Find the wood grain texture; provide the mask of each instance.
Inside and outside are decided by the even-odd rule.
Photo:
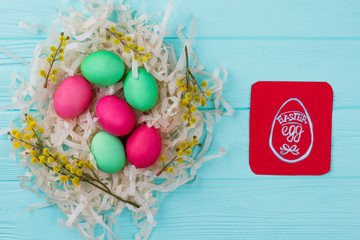
[[[177,26],[181,24],[188,26],[195,15],[198,19],[199,25],[197,38],[264,38],[277,38],[281,37],[294,38],[333,38],[337,39],[348,38],[360,38],[358,27],[360,23],[358,6],[359,2],[355,0],[291,0],[274,0],[270,1],[262,0],[225,0],[220,3],[203,0],[184,0],[175,2],[175,10],[172,14],[169,23],[170,36],[175,36]],[[38,1],[17,0],[16,3],[8,3],[0,5],[2,29],[1,38],[12,38],[35,37],[16,28],[20,20],[27,22],[38,22],[47,26],[56,13],[56,9],[73,6],[84,9],[78,0],[69,0],[64,4],[60,1],[36,0]],[[148,0],[145,11],[150,14],[157,14],[166,7],[168,0]],[[142,0],[127,0],[126,3],[133,9],[140,9]]]
[[[271,0],[225,0],[221,2],[201,0],[195,1],[184,0],[175,2],[175,7],[169,23],[170,36],[165,41],[179,50],[182,44],[175,39],[177,24],[189,25],[194,14],[198,19],[198,32],[194,46],[202,63],[209,71],[221,64],[229,70],[229,80],[225,85],[225,97],[236,109],[235,117],[225,119],[214,127],[214,138],[210,152],[215,152],[222,145],[229,151],[224,157],[207,162],[199,170],[199,180],[196,184],[183,186],[167,195],[161,202],[157,218],[158,224],[152,235],[152,239],[233,239],[256,240],[360,240],[360,67],[360,35],[358,30],[360,23],[360,0]],[[267,81],[275,80],[286,81],[327,81],[333,86],[334,98],[332,155],[331,173],[323,176],[257,176],[251,172],[248,162],[248,151],[250,87],[255,81]],[[43,201],[31,193],[21,190],[15,177],[22,174],[24,170],[10,159],[8,151],[10,145],[5,135],[0,137],[0,239],[40,240],[80,239],[76,230],[60,229],[56,219],[65,217],[53,206],[30,213],[25,211],[25,206]],[[48,27],[55,16],[55,9],[72,5],[81,9],[80,1],[70,0],[64,4],[60,1],[36,0],[3,1],[0,7],[0,45],[10,49],[25,59],[30,60],[36,44],[45,39],[45,34],[34,35],[17,28],[19,21],[41,23]],[[0,105],[10,103],[8,92],[10,80],[9,74],[13,71],[23,72],[25,68],[0,52]],[[123,239],[133,239],[137,229],[133,225],[129,212],[125,211],[118,219],[120,227],[119,236]],[[145,12],[155,13],[165,8],[167,0],[148,0]],[[0,112],[0,128],[5,128],[17,112]],[[140,9],[142,0],[126,1],[133,9]]]
[[[310,178],[276,179],[201,179],[196,184],[180,187],[176,192],[170,193],[162,202],[157,218],[159,225],[154,231],[152,237],[154,239],[288,239],[359,239],[360,235],[358,229],[359,225],[360,203],[354,200],[360,198],[360,192],[353,190],[360,187],[360,182],[358,178],[333,178],[309,177]],[[5,236],[11,239],[37,239],[41,240],[54,239],[78,239],[76,232],[58,228],[55,222],[56,217],[65,218],[54,208],[48,208],[30,213],[25,212],[23,208],[29,203],[35,203],[39,200],[31,193],[18,189],[16,181],[0,185],[1,192],[0,201],[3,203],[9,201],[13,202],[8,207],[0,210],[1,216],[7,222],[0,222],[0,229],[4,229],[9,232]],[[121,231],[119,237],[130,238],[136,229],[133,225],[127,211],[118,218]],[[26,197],[27,201],[23,201],[19,196]]]
[[[232,106],[237,109],[250,108],[250,86],[257,81],[326,81],[332,85],[334,92],[334,109],[353,107],[360,110],[360,82],[358,78],[360,74],[360,69],[357,64],[360,60],[360,40],[290,40],[286,39],[276,40],[246,40],[224,39],[197,39],[194,44],[194,49],[206,63],[206,69],[211,70],[220,65],[225,66],[229,72],[230,81],[226,82],[224,91],[227,99]],[[36,45],[41,39],[15,39],[11,41],[4,39],[0,39],[0,44],[6,47],[21,56],[28,61],[30,61]],[[1,53],[0,58],[0,71],[9,74],[13,71],[21,71],[23,67]],[[0,99],[6,104],[10,103],[8,92],[10,77],[0,82]],[[181,48],[180,40],[168,39],[165,41],[177,49]]]

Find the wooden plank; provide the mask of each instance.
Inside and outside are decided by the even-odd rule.
[[[360,188],[360,178],[303,178],[301,179],[262,179],[252,180],[230,179],[202,179],[194,185],[187,185],[179,188],[176,193],[170,193],[161,201],[159,212],[155,220],[159,223],[152,235],[152,239],[164,240],[171,239],[268,239],[295,240],[307,239],[327,240],[331,239],[356,240],[360,238],[359,226],[360,222],[360,191],[356,190]],[[42,201],[31,193],[21,190],[15,182],[0,183],[1,196],[0,194],[0,213],[5,222],[0,222],[1,236],[11,239],[25,240],[30,239],[45,240],[50,239],[79,239],[75,230],[59,229],[55,219],[64,217],[53,207],[43,209],[30,213],[23,210],[26,205]],[[118,219],[121,231],[120,238],[125,239],[133,239],[136,229],[133,225],[126,210]],[[53,232],[60,233],[54,236]]]
[[[287,177],[281,176],[265,176],[253,174],[249,166],[249,158],[248,154],[249,144],[249,110],[237,110],[234,117],[224,117],[221,123],[215,125],[213,134],[214,138],[208,154],[216,153],[219,147],[225,147],[227,150],[227,154],[221,158],[215,159],[203,164],[199,171],[200,178],[216,178],[227,179],[238,178],[242,179],[275,178],[290,179],[294,178],[299,179],[305,178],[302,176],[297,177],[291,176]],[[350,109],[336,109],[333,114],[332,154],[332,164],[330,173],[324,175],[325,178],[338,177],[360,177],[360,163],[359,159],[360,153],[360,130],[359,111],[355,111]],[[13,180],[18,176],[22,175],[24,171],[20,166],[12,161],[7,153],[10,145],[6,136],[0,136],[0,152],[4,153],[0,158],[0,169],[4,170],[0,177],[0,181]],[[15,117],[19,113],[0,112],[0,128],[6,127],[11,118]]]
[[[179,189],[177,194],[169,194],[159,213],[160,218],[162,212],[169,213],[164,221],[159,219],[159,224],[163,225],[167,232],[174,232],[179,239],[294,239],[358,239],[360,235],[359,228],[360,219],[358,213],[360,205],[357,200],[360,193],[358,189],[359,179],[328,179],[324,178],[314,179],[306,179],[288,179],[226,180],[201,180],[195,185],[190,187],[186,186]],[[153,239],[165,239],[171,235],[164,236],[161,230],[154,229]],[[172,202],[177,202],[181,210],[177,210]]]
[[[305,178],[302,176],[291,176],[287,177],[283,176],[263,176],[253,174],[250,168],[248,151],[249,147],[249,110],[236,111],[235,116],[231,118],[225,117],[220,124],[215,125],[213,135],[215,136],[210,149],[209,154],[215,153],[219,147],[224,146],[227,150],[227,154],[220,158],[212,160],[202,166],[199,170],[199,177],[204,178],[273,178],[290,179],[294,178],[299,179]],[[350,109],[341,109],[333,111],[332,154],[332,160],[331,171],[322,177],[328,178],[333,177],[359,176],[360,166],[359,155],[360,157],[360,136],[359,134],[360,130],[359,111],[354,111]]]
[[[360,74],[360,69],[357,64],[360,60],[360,40],[337,41],[333,40],[310,40],[306,41],[298,40],[243,40],[229,39],[225,40],[213,39],[197,39],[194,44],[194,48],[200,60],[207,70],[211,71],[220,65],[225,66],[229,72],[229,78],[224,87],[224,96],[233,107],[238,109],[249,108],[250,102],[250,93],[251,85],[258,81],[323,81],[328,82],[332,85],[334,92],[334,108],[349,108],[360,109],[360,81],[358,81]],[[0,84],[0,98],[3,104],[9,104],[11,99],[7,99],[10,78],[8,76],[11,71],[18,70],[22,72],[25,67],[15,66],[14,61],[0,52],[0,72],[4,79]],[[17,40],[12,41],[0,40],[0,45],[3,45],[29,61],[33,55],[34,48],[39,39]],[[182,45],[177,39],[167,40],[177,50],[181,49]]]
[[[55,207],[49,207],[30,212],[26,211],[26,207],[44,201],[44,199],[38,197],[30,191],[27,191],[20,188],[18,182],[0,182],[0,193],[1,191],[0,201],[1,205],[0,210],[1,217],[0,226],[0,239],[34,240],[32,239],[40,240],[57,239],[80,239],[80,236],[77,230],[64,228],[58,224],[58,219],[65,219],[65,216]],[[120,226],[121,232],[120,236],[129,239],[133,238],[133,234],[138,231],[137,227],[133,224],[129,211],[126,209],[118,220]]]
[[[176,34],[176,29],[179,24],[190,26],[193,16],[197,16],[199,27],[197,37],[234,38],[262,37],[273,38],[283,37],[288,38],[332,38],[336,39],[359,38],[358,27],[360,23],[358,16],[358,10],[360,6],[360,2],[356,0],[326,0],[295,0],[291,1],[283,0],[254,0],[250,1],[244,0],[227,0],[220,3],[208,4],[207,0],[184,0],[175,2],[175,7],[169,21],[169,30],[173,38]],[[0,6],[0,27],[2,31],[0,38],[33,38],[32,34],[17,28],[19,21],[40,23],[48,27],[56,17],[56,10],[60,8],[66,8],[72,5],[79,9],[84,9],[80,2],[69,1],[65,4],[60,1],[37,0],[37,1],[18,0],[9,2]],[[166,8],[168,0],[159,0],[155,3],[148,1],[144,11],[149,14],[158,13]],[[140,9],[143,0],[127,1],[132,9]],[[161,17],[154,16],[159,21]]]

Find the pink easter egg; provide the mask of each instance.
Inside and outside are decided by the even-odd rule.
[[[96,109],[96,113],[98,118],[99,123],[103,128],[104,130],[113,135],[118,136],[123,136],[131,132],[135,125],[135,117],[134,113],[132,109],[125,101],[120,98],[115,96],[110,95],[101,98],[97,104]]]
[[[76,75],[77,76],[72,76],[67,78],[60,84],[55,93],[53,102],[55,110],[58,116],[64,119],[68,119],[73,118],[82,113],[86,108],[90,102],[92,93],[90,84],[84,77]]]
[[[145,168],[150,166],[155,163],[159,156],[161,152],[162,140],[159,131],[153,127],[150,128],[145,125],[142,125],[135,129],[133,133],[130,136],[127,142],[126,147],[126,155],[130,163],[134,165],[138,168]]]

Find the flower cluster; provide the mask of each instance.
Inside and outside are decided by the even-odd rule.
[[[26,151],[32,164],[36,164],[40,167],[46,167],[62,182],[71,182],[75,187],[79,186],[81,182],[86,182],[114,197],[121,201],[128,203],[136,207],[140,207],[139,205],[131,201],[122,198],[116,195],[110,190],[106,184],[102,182],[96,173],[95,168],[89,161],[85,161],[75,158],[68,159],[64,154],[61,155],[56,152],[52,152],[50,147],[44,145],[41,136],[44,131],[43,127],[37,127],[37,123],[32,115],[25,114],[26,125],[22,133],[15,129],[8,133],[13,146],[21,151]]]
[[[82,161],[81,164],[72,163],[68,161],[65,155],[60,155],[57,153],[51,153],[50,149],[45,147],[42,152],[38,151],[35,149],[31,149],[30,152],[31,157],[31,162],[34,164],[38,163],[42,166],[46,166],[47,167],[54,172],[55,175],[59,176],[59,180],[64,182],[71,180],[72,184],[76,187],[80,184],[80,179],[83,179],[85,177],[85,173],[83,172],[83,168],[86,167],[90,168],[94,168],[90,162],[86,161]]]
[[[177,79],[177,84],[182,92],[180,104],[181,107],[186,109],[182,116],[182,120],[187,122],[187,126],[189,127],[194,124],[195,124],[197,120],[194,114],[197,110],[197,105],[205,106],[209,100],[212,101],[212,99],[208,99],[211,97],[211,92],[207,89],[208,83],[204,80],[200,85],[195,77],[191,72],[189,68],[188,59],[188,55],[187,46],[185,46],[186,62],[186,73],[185,77]]]
[[[111,26],[110,28],[106,28],[106,36],[105,40],[109,42],[112,38],[112,41],[115,45],[122,44],[124,48],[124,52],[126,53],[130,53],[132,51],[134,54],[133,59],[141,62],[144,63],[153,56],[149,52],[145,53],[145,47],[134,44],[133,40],[131,36],[124,36],[126,35],[119,31],[117,32],[116,26]]]
[[[64,52],[64,47],[66,46],[66,42],[69,38],[70,37],[65,37],[63,32],[61,32],[59,39],[60,43],[59,43],[58,47],[52,46],[50,48],[51,53],[48,56],[46,60],[49,64],[49,68],[47,72],[43,69],[42,68],[39,72],[40,76],[44,77],[45,79],[44,88],[46,88],[49,80],[53,82],[57,81],[56,80],[56,76],[58,72],[58,68],[53,68],[54,63],[57,61],[62,61],[65,59],[63,54]]]
[[[190,142],[183,141],[174,148],[176,154],[171,160],[167,162],[167,160],[166,156],[162,155],[159,158],[162,163],[161,170],[155,175],[159,176],[163,173],[162,172],[166,171],[170,173],[174,172],[174,170],[175,162],[179,163],[183,163],[185,155],[189,156],[193,155],[194,147],[197,146],[201,147],[202,145],[196,136],[193,136],[193,138]]]
[[[26,117],[27,127],[25,128],[27,132],[23,134],[15,129],[12,129],[10,133],[9,131],[8,133],[11,138],[10,139],[12,142],[13,147],[17,148],[21,148],[22,146],[26,149],[31,149],[38,146],[32,144],[32,139],[35,139],[44,132],[44,130],[41,126],[37,128],[37,124],[33,117],[30,115],[26,115]]]

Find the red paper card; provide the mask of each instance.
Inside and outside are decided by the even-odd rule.
[[[258,82],[252,85],[251,94],[250,119],[250,149],[249,153],[251,170],[256,174],[273,175],[321,175],[330,172],[331,156],[331,134],[332,120],[333,92],[331,87],[328,83],[322,82]]]

